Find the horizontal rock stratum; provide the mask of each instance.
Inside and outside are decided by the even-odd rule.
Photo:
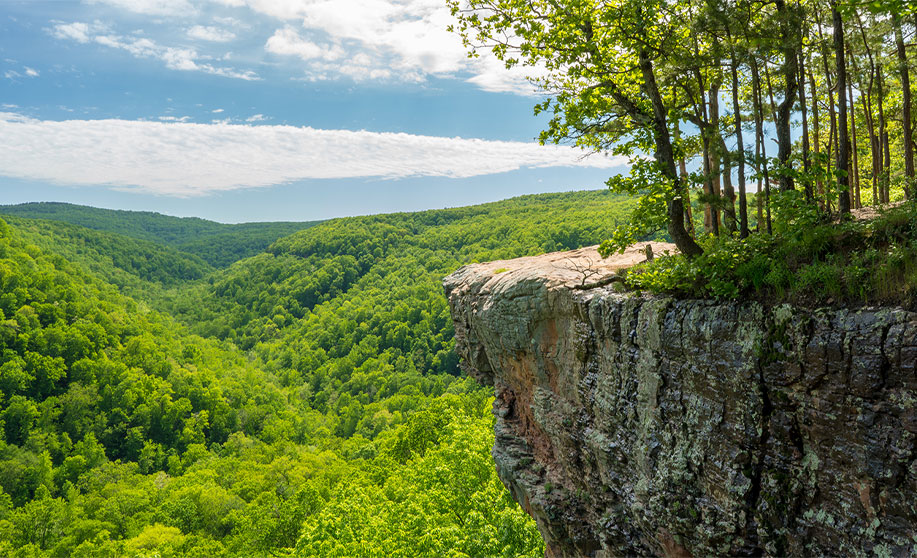
[[[768,307],[752,302],[720,302],[620,294],[609,279],[622,264],[602,260],[593,248],[538,257],[465,266],[444,280],[465,371],[495,389],[496,440],[493,454],[500,477],[523,508],[535,518],[546,543],[548,556],[809,556],[837,555],[917,556],[917,314],[894,308],[826,309],[809,310],[785,306]],[[626,263],[639,261],[639,250],[631,250]]]

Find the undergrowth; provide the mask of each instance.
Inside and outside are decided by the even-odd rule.
[[[917,205],[909,202],[883,212],[873,220],[853,221],[841,224],[820,222],[816,212],[790,222],[772,235],[754,234],[743,240],[725,237],[699,239],[705,250],[704,254],[691,260],[679,255],[665,255],[630,269],[624,281],[630,288],[685,297],[726,299],[751,298],[769,302],[790,302],[803,305],[826,304],[898,304],[908,307],[917,306]],[[799,200],[788,196],[782,200],[786,212],[798,212]]]

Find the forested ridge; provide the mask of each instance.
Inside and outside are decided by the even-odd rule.
[[[489,453],[493,442],[490,393],[459,373],[441,278],[464,263],[533,254],[597,243],[607,236],[633,203],[605,191],[529,196],[475,207],[332,220],[276,241],[264,252],[220,270],[168,246],[48,220],[12,218],[0,226],[0,555],[21,556],[538,556],[544,551],[537,531],[497,478]]]
[[[104,209],[57,202],[37,202],[0,206],[0,216],[9,216],[49,220],[73,224],[95,230],[118,234],[135,239],[158,243],[198,257],[214,267],[225,267],[237,260],[255,255],[279,238],[314,225],[319,221],[301,222],[280,222],[225,224],[194,217],[179,218],[152,212],[129,211]]]

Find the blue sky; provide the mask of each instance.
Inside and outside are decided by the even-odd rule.
[[[567,147],[539,147],[534,140],[545,121],[531,113],[537,99],[521,72],[509,72],[492,58],[467,59],[459,39],[445,30],[451,18],[443,0],[3,0],[0,13],[0,203],[53,200],[124,209],[138,209],[231,222],[266,220],[310,220],[337,216],[464,205],[529,193],[601,187],[608,175],[625,169],[623,161],[599,155],[583,158],[583,152]]]

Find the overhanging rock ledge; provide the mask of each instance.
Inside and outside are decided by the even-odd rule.
[[[896,308],[826,309],[807,310],[788,306],[766,307],[754,302],[718,302],[620,294],[609,280],[615,269],[641,259],[637,249],[623,255],[625,264],[602,260],[592,247],[583,250],[462,267],[444,281],[455,327],[457,349],[467,373],[495,388],[496,439],[493,454],[499,474],[518,502],[536,519],[550,556],[785,556],[844,555],[917,556],[917,314]]]

